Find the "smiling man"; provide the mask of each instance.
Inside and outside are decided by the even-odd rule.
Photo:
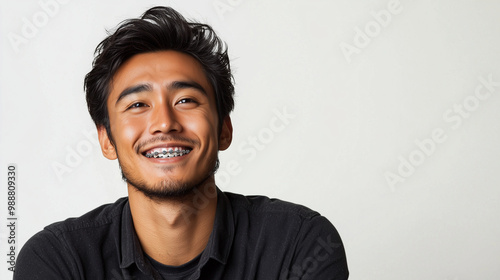
[[[73,218],[50,225],[30,239],[20,252],[13,279],[307,279],[348,279],[348,272],[345,251],[338,233],[326,218],[303,206],[261,196],[246,196],[220,191],[213,178],[218,166],[218,152],[229,148],[232,138],[232,123],[229,115],[234,105],[233,97],[234,89],[226,47],[209,26],[187,21],[172,8],[156,7],[146,11],[142,18],[125,21],[97,47],[93,68],[86,76],[85,83],[89,112],[96,125],[103,155],[110,160],[117,159],[128,188],[128,197],[100,207],[78,218]]]

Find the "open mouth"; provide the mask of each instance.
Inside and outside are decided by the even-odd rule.
[[[148,158],[170,158],[182,156],[188,154],[192,150],[191,148],[183,147],[170,147],[166,148],[154,148],[143,153],[143,155],[147,157]]]

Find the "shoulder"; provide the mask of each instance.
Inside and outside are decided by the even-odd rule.
[[[239,211],[237,210],[249,211],[255,214],[267,214],[287,216],[294,216],[299,219],[310,219],[320,215],[319,213],[305,206],[275,198],[270,198],[266,196],[252,195],[247,196],[228,192],[224,192],[234,210]]]
[[[305,235],[310,237],[312,232],[319,232],[330,233],[338,235],[336,230],[330,221],[319,213],[305,206],[298,204],[278,199],[255,195],[249,196],[225,192],[225,196],[228,200],[231,206],[234,220],[237,225],[245,227],[245,225],[256,227],[262,227],[264,231],[274,232],[275,231],[286,231],[288,235],[300,238],[300,235]]]
[[[124,197],[117,200],[116,202],[102,205],[94,209],[79,217],[69,218],[63,221],[54,223],[45,227],[44,231],[51,232],[56,235],[60,235],[66,233],[83,230],[90,230],[112,224],[118,221],[122,214],[123,209],[129,198]]]
[[[255,239],[256,244],[250,247],[255,249],[260,259],[282,263],[282,268],[281,274],[287,279],[347,279],[348,273],[345,251],[340,235],[334,226],[325,216],[303,205],[263,196],[247,196],[225,192],[225,196],[231,205],[236,231],[235,242],[247,244]],[[280,255],[282,259],[278,261]]]
[[[99,244],[103,243],[104,239],[109,239],[109,233],[119,229],[121,214],[128,198],[121,198],[114,203],[103,205],[79,217],[66,219],[65,221],[57,222],[47,226],[41,231],[32,236],[24,245],[20,251],[16,265],[15,274],[15,279],[31,279],[36,274],[43,279],[77,279],[74,273],[78,271],[79,261],[83,258],[82,254],[88,254],[82,250],[78,250],[84,246],[91,251],[99,251]]]

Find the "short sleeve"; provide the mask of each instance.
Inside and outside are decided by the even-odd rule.
[[[344,280],[348,279],[349,274],[344,246],[339,234],[333,225],[323,216],[318,215],[304,221],[297,237],[294,255],[290,266],[284,279],[293,280]]]
[[[74,263],[74,259],[64,245],[62,240],[49,230],[45,229],[30,238],[22,248],[20,252],[17,260],[13,280],[49,279],[53,280],[64,279],[78,279],[74,272],[77,269]]]

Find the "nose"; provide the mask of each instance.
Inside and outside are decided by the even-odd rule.
[[[177,119],[174,109],[170,107],[165,104],[157,104],[157,106],[154,106],[149,121],[150,122],[149,127],[151,134],[176,132],[180,132],[182,128],[180,124]]]

